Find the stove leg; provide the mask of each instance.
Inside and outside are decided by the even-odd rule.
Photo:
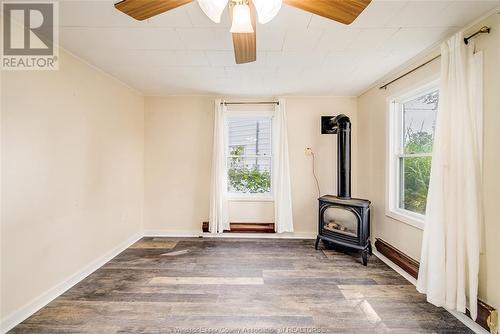
[[[362,254],[362,262],[364,266],[367,266],[368,260],[368,251],[366,248],[364,251],[363,249],[361,256]]]
[[[364,266],[367,266],[368,261],[368,257],[372,255],[372,248],[370,240],[368,238],[366,246],[361,252],[362,258],[362,262]]]
[[[318,247],[320,239],[321,238],[317,237],[315,243],[315,250],[318,250]]]

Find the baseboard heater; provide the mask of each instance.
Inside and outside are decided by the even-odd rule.
[[[413,259],[393,246],[381,239],[377,238],[375,244],[377,251],[386,257],[410,275],[416,279],[418,276],[419,262]],[[493,334],[498,334],[498,312],[496,309],[482,301],[478,300],[478,315],[476,321],[476,323]],[[469,311],[468,309],[466,315],[470,317]]]
[[[230,230],[223,231],[225,233],[275,233],[275,228],[274,223],[251,223],[232,222],[230,225]],[[209,222],[202,222],[202,232],[209,232]]]

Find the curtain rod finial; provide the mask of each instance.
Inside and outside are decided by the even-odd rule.
[[[486,26],[483,26],[480,30],[481,32],[486,33],[490,33],[490,29],[491,31],[490,27]]]
[[[467,46],[468,44],[470,39],[471,39],[480,34],[486,33],[489,34],[491,30],[491,28],[487,26],[483,26],[477,31],[471,35],[467,37],[464,38],[464,42]]]

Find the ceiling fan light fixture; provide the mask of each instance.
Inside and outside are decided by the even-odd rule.
[[[281,8],[282,0],[253,0],[258,16],[258,20],[260,24],[265,24],[271,21],[278,13]]]
[[[198,0],[198,3],[203,12],[214,22],[219,24],[221,20],[221,16],[229,0]]]
[[[233,15],[232,24],[230,31],[232,33],[253,33],[254,31],[251,18],[251,14],[249,6],[246,4],[239,3],[234,5],[233,11]]]

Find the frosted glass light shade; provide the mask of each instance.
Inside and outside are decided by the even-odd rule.
[[[216,23],[220,23],[221,19],[221,16],[229,0],[198,0],[199,5],[203,11],[212,21]]]
[[[251,15],[249,6],[244,4],[236,4],[233,9],[233,16],[232,25],[230,31],[232,33],[253,33],[254,31],[251,20]]]
[[[264,24],[270,21],[276,16],[280,9],[282,4],[282,0],[253,0],[258,16],[259,23]]]

